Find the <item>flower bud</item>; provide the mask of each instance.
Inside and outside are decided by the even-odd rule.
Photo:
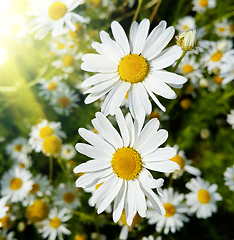
[[[184,32],[179,34],[179,36],[176,36],[177,44],[179,46],[184,50],[189,51],[195,50],[197,46],[199,46],[197,37],[196,30],[189,30],[191,31]]]

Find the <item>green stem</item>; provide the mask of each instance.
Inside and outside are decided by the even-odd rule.
[[[150,17],[150,22],[151,24],[155,16],[162,1],[163,0],[159,0],[156,4]]]
[[[183,52],[181,56],[178,60],[175,67],[174,67],[173,71],[174,73],[177,69],[181,61],[184,57],[187,52],[187,50],[183,50]]]
[[[136,21],[137,18],[139,14],[143,1],[144,0],[138,0],[138,5],[134,16],[132,22]]]
[[[58,159],[57,159],[60,166],[64,174],[69,182],[72,183],[70,178],[69,177],[67,172],[63,164],[62,159],[58,157]]]
[[[50,160],[49,173],[49,180],[52,180],[53,172],[53,157],[51,154],[49,158]]]
[[[171,174],[170,177],[169,182],[167,188],[167,189],[171,187],[172,186],[173,178],[173,174]]]
[[[95,211],[95,221],[94,221],[94,225],[95,225],[96,233],[97,233],[97,240],[101,240],[101,236],[100,236],[99,227],[98,227],[97,222],[99,222],[97,221],[97,216]],[[96,210],[95,210],[96,211]]]
[[[74,210],[73,209],[73,214],[78,216],[83,219],[89,220],[90,221],[95,222],[95,219],[89,215],[85,214],[85,213]]]

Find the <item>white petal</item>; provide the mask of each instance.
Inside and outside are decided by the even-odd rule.
[[[129,112],[127,115],[126,113],[125,120],[129,130],[130,142],[130,147],[134,147],[133,146],[135,142],[135,131],[134,126],[131,115],[130,114]]]
[[[176,150],[174,148],[170,147],[165,147],[163,148],[159,148],[155,151],[152,153],[145,156],[143,156],[143,160],[144,162],[159,161],[168,160],[172,158],[176,155]]]
[[[74,169],[74,172],[89,172],[98,171],[106,168],[110,168],[111,166],[110,162],[106,161],[96,160],[91,160],[89,161],[81,164]]]
[[[173,172],[176,170],[180,170],[180,166],[176,163],[172,161],[168,160],[164,160],[166,161],[154,162],[148,162],[144,163],[144,167],[148,168],[148,169],[160,172],[168,173]]]
[[[137,85],[136,83],[136,89],[138,93],[138,98],[140,99],[141,103],[144,108],[146,113],[149,114],[152,112],[152,106],[150,101],[146,90],[145,89],[143,84],[142,83],[138,83]]]
[[[130,41],[129,40],[130,46],[130,51],[133,52],[133,47],[135,44],[137,31],[138,27],[138,23],[135,21],[134,21],[131,26],[130,31],[129,37]]]

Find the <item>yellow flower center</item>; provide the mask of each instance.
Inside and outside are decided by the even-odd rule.
[[[61,97],[60,99],[59,97],[59,102],[62,107],[67,107],[70,103],[70,102],[69,98],[65,97]]]
[[[149,120],[155,118],[159,119],[160,121],[160,116],[158,112],[156,111],[152,111],[150,115],[149,116]]]
[[[50,136],[46,138],[43,143],[43,149],[44,149],[46,153],[53,154],[59,153],[61,149],[62,143],[56,136]]]
[[[179,165],[181,169],[183,169],[185,165],[185,163],[184,159],[177,154],[171,159],[170,160],[175,162]]]
[[[24,163],[20,163],[19,166],[21,168],[25,168],[25,164]]]
[[[66,153],[69,154],[70,152],[70,150],[66,150]]]
[[[123,147],[118,149],[117,150],[113,155],[111,163],[113,170],[113,171],[118,177],[123,179],[126,180],[132,180],[136,178],[142,169],[142,163],[140,154],[135,150],[132,148],[127,147]]]
[[[6,228],[8,226],[9,222],[9,220],[10,220],[8,216],[7,215],[5,216],[4,217],[0,219],[1,225],[2,223],[2,228]]]
[[[194,69],[191,65],[187,64],[185,65],[184,65],[182,69],[185,74],[187,74],[193,71],[194,71]]]
[[[48,126],[45,127],[44,127],[40,130],[39,134],[41,138],[46,138],[50,136],[54,133],[54,130]]]
[[[186,109],[190,107],[191,106],[191,102],[190,99],[186,99],[188,98],[184,99],[180,102],[180,106],[184,109]]]
[[[10,29],[11,33],[13,34],[17,34],[21,29],[21,27],[17,24],[15,24],[11,26]]]
[[[144,59],[141,55],[135,54],[129,54],[120,59],[118,70],[120,77],[123,81],[129,82],[133,84],[135,83],[142,82],[147,76],[149,72],[149,65],[145,58]]]
[[[54,91],[57,87],[57,84],[53,82],[51,82],[48,86],[48,90],[50,91]]]
[[[183,28],[183,30],[188,30],[189,27],[186,25],[184,25]]]
[[[48,10],[49,17],[53,20],[57,20],[63,17],[65,14],[67,10],[67,8],[65,4],[60,2],[54,2],[54,4],[53,2],[49,8],[49,12]]]
[[[65,48],[65,44],[61,43],[58,43],[57,46],[58,50],[59,48],[60,50]]]
[[[51,219],[50,222],[50,226],[54,228],[58,228],[61,224],[61,220],[59,218],[55,217]]]
[[[209,202],[210,200],[210,195],[208,191],[203,189],[202,189],[198,191],[198,200],[203,204],[205,204]]]
[[[133,219],[131,226],[131,228],[135,226],[139,223],[141,218],[138,213],[137,213]],[[120,220],[124,225],[129,226],[127,224],[125,211],[123,208],[122,216],[121,214]]]
[[[75,235],[75,236],[74,240],[86,240],[87,239],[85,235],[82,235],[79,234]]]
[[[18,152],[20,152],[22,148],[22,145],[20,144],[16,145],[15,144],[14,150]]]
[[[207,7],[208,5],[208,0],[200,0],[199,3],[199,5],[203,7]]]
[[[219,51],[217,52],[213,54],[212,53],[211,60],[211,61],[216,62],[220,60],[222,58],[223,54]]]
[[[96,7],[99,7],[101,4],[101,0],[91,0],[92,4]]]
[[[71,55],[67,55],[63,57],[63,63],[65,67],[69,67],[74,65],[75,61],[73,57]]]
[[[186,89],[189,93],[192,93],[194,91],[194,87],[192,85],[188,85]]]
[[[215,76],[214,77],[214,82],[218,84],[221,84],[223,80],[224,79],[217,75]]]
[[[221,27],[219,27],[218,30],[220,32],[224,32],[225,30],[225,28]]]
[[[10,188],[13,190],[17,190],[21,188],[23,182],[22,181],[20,178],[13,178],[10,183]]]
[[[75,195],[71,192],[66,193],[63,197],[64,201],[67,203],[72,203],[74,201],[75,197]]]
[[[49,209],[49,208],[46,203],[41,200],[35,200],[32,205],[28,206],[26,210],[26,217],[32,222],[39,222],[47,218],[48,217]]]
[[[165,213],[166,211],[165,217],[171,217],[175,214],[176,210],[176,208],[170,203],[167,203],[163,204],[163,205],[165,209]]]
[[[40,190],[40,185],[38,183],[34,183],[32,187],[32,188],[29,193],[32,194],[34,194]]]

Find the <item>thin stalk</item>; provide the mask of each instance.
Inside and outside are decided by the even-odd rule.
[[[150,18],[150,22],[151,24],[155,16],[156,15],[160,5],[162,1],[163,0],[159,0],[156,4],[154,8],[152,13],[151,14]]]
[[[52,180],[53,172],[53,157],[51,154],[49,158],[50,163],[49,168],[49,180]]]
[[[89,215],[85,214],[85,213],[74,210],[73,209],[73,214],[82,218],[90,221],[95,222],[95,219]]]
[[[139,14],[143,1],[144,0],[138,0],[138,5],[135,13],[133,18],[132,22],[136,21],[137,18]]]
[[[173,178],[173,174],[171,174],[170,177],[169,182],[167,188],[173,187],[172,186]]]
[[[186,50],[183,50],[183,52],[181,56],[178,60],[175,67],[174,67],[173,71],[174,73],[177,69],[181,61],[184,57],[187,52]]]
[[[69,182],[72,183],[70,177],[69,177],[67,172],[64,166],[61,158],[59,158],[57,159],[60,166],[64,174]]]

